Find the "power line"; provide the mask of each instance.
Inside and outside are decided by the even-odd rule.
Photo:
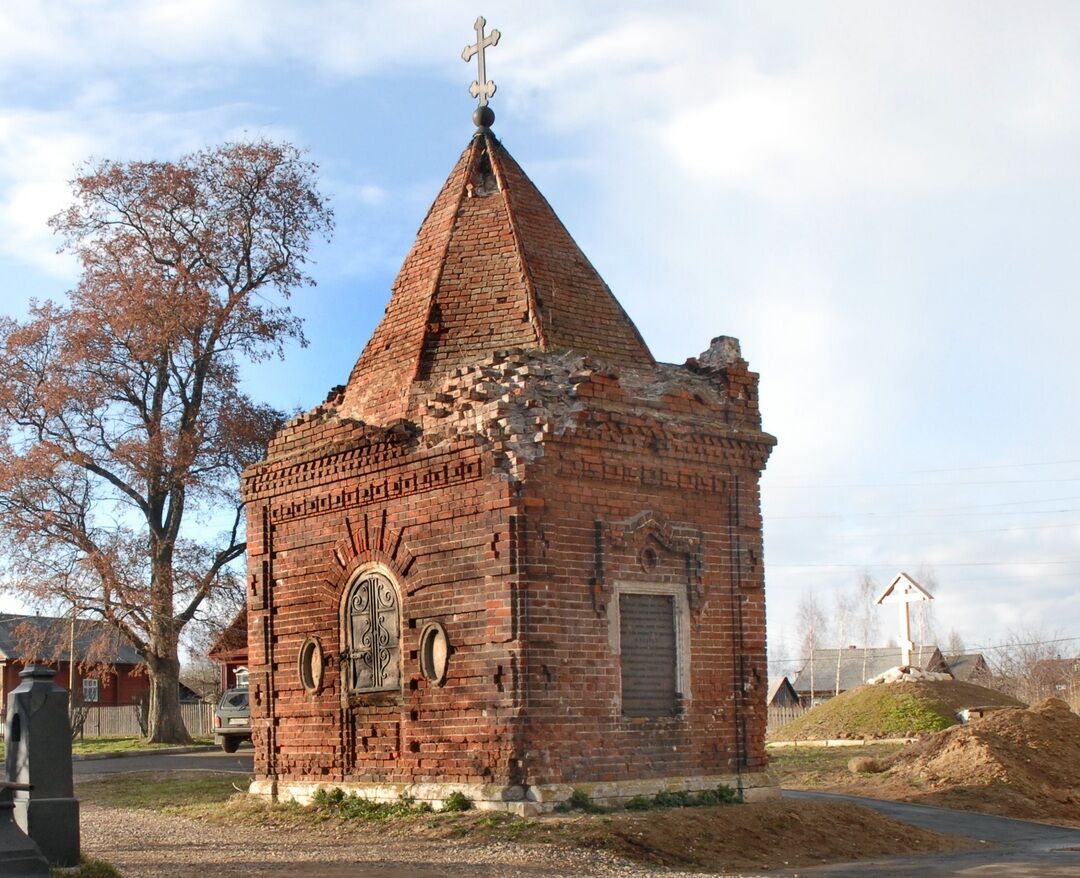
[[[948,488],[966,486],[984,486],[1073,482],[1080,482],[1080,477],[1057,477],[1053,478],[964,481],[940,482],[908,482],[886,483],[817,483],[789,484],[764,482],[769,489],[880,489],[924,487],[941,488]]]
[[[1058,578],[1077,578],[1078,574],[1074,572],[1060,571],[1056,572],[1046,571],[1039,571],[1036,578],[1028,574],[1017,574],[1004,576],[952,577],[948,577],[948,584],[1004,582],[1015,582],[1019,579],[1029,580],[1035,578],[1039,580]]]
[[[1043,514],[1056,514],[1080,512],[1080,508],[1068,508],[1041,510],[1006,510],[994,512],[951,512],[935,510],[915,510],[883,512],[820,513],[797,515],[763,516],[763,520],[796,520],[839,519],[865,517],[887,518],[917,516],[957,517],[1006,515]],[[1005,504],[989,504],[994,506]]]
[[[910,470],[911,473],[922,474],[1000,469],[1022,468],[1044,466],[1080,464],[1080,458],[1067,460],[1034,462],[1007,464],[1002,464],[931,469]]]
[[[1025,561],[963,562],[925,562],[932,567],[976,567],[987,566],[991,567],[1080,565],[1080,558],[1075,560]],[[767,567],[789,569],[828,568],[854,568],[858,569],[884,567],[895,569],[900,569],[911,564],[888,562],[879,562],[877,563],[807,563],[797,564],[775,563],[767,563]]]
[[[975,649],[986,650],[1005,649],[1024,646],[1035,646],[1075,641],[1080,639],[1080,635],[1074,636],[1017,643],[1006,643],[995,645],[973,645],[965,649]]]
[[[995,507],[1028,505],[1034,503],[1049,503],[1068,502],[1080,500],[1080,496],[1073,495],[1064,497],[1040,498],[1021,500],[997,501],[989,503],[975,504],[968,503],[956,506],[940,507],[928,509],[906,509],[887,513],[877,512],[864,512],[844,513],[850,515],[867,515],[871,516],[907,514],[943,514],[951,512],[961,512],[967,510],[991,509]],[[1039,511],[1078,511],[1076,510],[1035,510]]]
[[[1013,526],[1009,527],[948,531],[924,531],[920,532],[900,531],[859,531],[857,536],[882,536],[886,535],[899,536],[937,536],[944,537],[969,534],[994,533],[1002,533],[1065,528],[1080,528],[1080,522],[1043,525]]]
[[[1034,580],[1043,580],[1059,578],[1066,578],[1077,579],[1080,575],[1075,571],[1049,571],[1041,570],[1036,573],[1021,573],[999,576],[991,576],[957,577],[950,575],[947,580],[947,584],[989,583],[996,582],[1012,582]],[[850,565],[848,569],[864,569],[864,567],[857,565]],[[770,569],[775,566],[766,561],[766,567]],[[787,569],[802,569],[795,565]],[[938,565],[928,564],[926,566],[933,568]],[[899,565],[890,569],[896,570],[900,569]],[[818,569],[830,569],[828,566]]]

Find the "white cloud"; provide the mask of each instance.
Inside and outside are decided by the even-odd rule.
[[[765,426],[781,440],[765,481],[767,515],[948,507],[951,491],[790,491],[779,484],[896,481],[897,472],[941,462],[1017,462],[1048,454],[1075,435],[1080,367],[1066,329],[1075,310],[1075,258],[1064,254],[1080,181],[1080,11],[1072,4],[797,3],[742,6],[690,3],[580,4],[557,0],[546,5],[506,2],[487,17],[504,34],[491,62],[499,118],[533,137],[553,132],[558,154],[529,156],[528,166],[594,258],[661,357],[681,360],[721,333],[740,335],[752,367],[761,370]],[[262,107],[221,101],[222,82],[247,86],[244,95],[259,94],[269,74],[287,69],[313,88],[356,78],[357,114],[378,103],[364,77],[377,77],[379,89],[418,72],[466,84],[474,73],[458,59],[477,9],[463,2],[358,3],[276,0],[105,0],[82,4],[27,2],[0,6],[0,254],[69,277],[44,221],[64,203],[73,166],[89,156],[174,155],[246,130],[303,140],[316,111],[282,104],[271,128]],[[949,536],[955,520],[899,518],[868,529],[866,517],[767,524],[767,560],[797,562],[1029,560],[1080,556],[1080,535],[1072,531]],[[355,276],[401,263],[384,227],[399,222],[403,203],[430,202],[438,183],[409,176],[355,178],[352,163],[319,156],[342,223],[333,249],[319,264]],[[943,605],[968,639],[1053,612],[1054,601],[1080,623],[1080,606],[1045,568],[942,568]],[[802,587],[846,588],[857,569],[769,570],[771,614],[784,625]],[[1023,614],[1005,596],[1009,588],[1025,590]],[[426,122],[393,120],[407,139]],[[883,532],[936,529],[939,540]],[[574,188],[587,177],[588,196]]]
[[[47,226],[48,219],[63,207],[70,195],[67,183],[76,164],[94,151],[100,142],[71,124],[69,119],[31,111],[0,111],[0,247],[11,255],[53,274],[70,277],[74,267],[70,260],[56,254],[56,243]]]
[[[86,81],[68,104],[56,109],[0,106],[0,251],[55,276],[71,279],[75,266],[68,256],[56,253],[58,242],[46,223],[70,201],[70,181],[83,163],[103,158],[134,159],[148,156],[174,157],[219,140],[252,136],[287,137],[294,132],[283,126],[233,125],[230,120],[243,112],[243,105],[214,106],[197,110],[144,109],[124,103],[122,92],[112,80]]]
[[[338,200],[350,200],[366,207],[375,207],[385,202],[388,194],[384,188],[378,185],[370,183],[360,183],[340,182],[334,188]]]

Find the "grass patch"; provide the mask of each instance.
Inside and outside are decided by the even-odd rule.
[[[85,755],[96,755],[112,753],[122,753],[144,751],[149,752],[174,747],[179,745],[168,744],[150,743],[139,737],[106,737],[102,738],[77,739],[72,742],[72,752],[74,756]],[[192,745],[209,745],[213,743],[211,738],[197,737],[192,740]],[[0,742],[0,760],[5,757],[4,743]]]
[[[635,796],[626,803],[625,808],[632,811],[642,811],[667,808],[704,807],[739,803],[741,800],[737,791],[726,785],[721,785],[714,789],[695,792],[680,791],[670,792],[665,791],[652,796]]]
[[[428,803],[417,803],[414,798],[403,795],[395,802],[386,802],[376,801],[353,794],[347,794],[339,788],[329,790],[321,789],[315,793],[310,810],[321,819],[337,818],[343,820],[388,821],[392,819],[432,813],[433,809]],[[472,803],[462,796],[466,801],[470,807]]]
[[[275,803],[238,791],[247,787],[248,778],[235,774],[141,772],[108,776],[100,780],[85,780],[78,785],[77,796],[84,802],[112,808],[150,811],[165,814],[172,814],[229,825],[252,825],[272,827],[290,827],[311,826],[336,821],[345,821],[387,824],[400,819],[404,825],[414,825],[411,819],[423,815],[438,819],[430,804],[404,796],[394,802],[380,802],[345,793],[342,789],[321,790],[314,795],[312,805],[303,806],[293,801]],[[467,796],[451,796],[443,803],[450,812],[449,819],[471,809],[474,804]]]
[[[556,813],[568,813],[574,811],[593,814],[602,813],[606,810],[594,802],[587,792],[583,790],[575,788],[567,800],[556,805],[554,809]]]
[[[164,811],[224,803],[236,792],[234,784],[242,785],[247,779],[235,774],[214,774],[202,773],[187,775],[142,772],[107,776],[100,780],[87,781],[79,785],[78,796],[81,800],[113,808]]]
[[[75,739],[72,745],[73,755],[91,755],[107,753],[121,753],[137,751],[151,751],[178,746],[171,744],[148,743],[139,737],[109,737],[103,738]],[[192,745],[207,745],[213,742],[208,738],[193,738]]]
[[[625,803],[623,809],[631,811],[643,811],[672,808],[703,807],[737,803],[741,801],[737,791],[726,785],[721,785],[714,789],[693,792],[683,791],[663,791],[653,796],[636,795]],[[555,813],[564,814],[575,812],[587,814],[605,814],[612,813],[618,809],[603,807],[594,802],[584,790],[574,789],[568,800],[557,805],[554,809]]]
[[[946,681],[924,681],[860,686],[840,694],[772,732],[768,738],[774,741],[903,737],[933,733],[957,724],[957,712],[965,708],[1021,706],[1020,702],[1002,693],[969,683],[950,680]]]
[[[945,702],[915,684],[865,685],[841,694],[820,705],[777,730],[770,737],[777,740],[805,740],[902,737],[939,731],[958,722],[954,710]]]
[[[122,878],[122,874],[110,864],[104,861],[82,857],[78,868],[54,868],[50,870],[50,875],[54,878]]]
[[[473,800],[460,791],[455,791],[443,800],[442,812],[452,813],[456,813],[468,811],[473,808]]]
[[[883,763],[906,745],[898,743],[883,743],[858,746],[821,747],[817,746],[782,747],[769,747],[769,773],[781,786],[797,788],[829,788],[851,783],[853,777],[848,765],[853,759],[868,758]]]

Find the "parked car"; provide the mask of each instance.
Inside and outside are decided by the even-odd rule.
[[[250,708],[247,687],[225,690],[214,712],[214,729],[215,743],[219,744],[226,753],[235,753],[242,741],[251,739]]]

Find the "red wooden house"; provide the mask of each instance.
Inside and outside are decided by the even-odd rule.
[[[6,709],[7,695],[22,682],[18,676],[28,663],[39,662],[57,669],[55,682],[62,687],[74,689],[85,703],[100,705],[126,705],[149,692],[149,679],[145,672],[142,655],[114,628],[102,620],[76,619],[73,629],[71,616],[57,617],[30,615],[2,614],[0,618],[0,681],[3,687],[2,711]],[[74,647],[74,674],[72,678],[72,647]]]
[[[246,605],[237,615],[229,626],[221,632],[211,647],[208,657],[220,665],[221,677],[220,685],[223,690],[247,685],[248,677],[248,615]]]

